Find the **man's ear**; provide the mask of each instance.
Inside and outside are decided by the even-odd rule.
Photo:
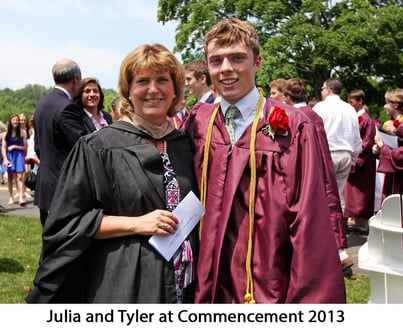
[[[255,63],[254,65],[256,69],[257,72],[260,68],[262,60],[261,55],[258,55],[257,60],[256,58]]]
[[[81,82],[81,78],[79,78],[79,77],[76,73],[73,78],[73,83],[80,83]]]
[[[205,84],[206,84],[206,75],[204,74],[202,74],[200,78],[201,82]]]

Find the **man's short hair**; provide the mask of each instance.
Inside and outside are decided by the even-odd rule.
[[[208,68],[206,61],[198,59],[192,61],[185,66],[185,70],[187,71],[194,72],[194,75],[196,79],[200,79],[204,74],[206,78],[206,84],[211,87],[212,83],[211,78],[209,73]]]
[[[306,102],[308,95],[309,97],[309,92],[307,91],[305,82],[300,79],[296,78],[292,78],[292,79],[287,80],[284,87],[284,95],[291,99],[294,103]]]
[[[221,20],[217,23],[209,30],[205,36],[204,44],[204,48],[206,56],[208,56],[207,48],[209,43],[213,40],[215,40],[217,44],[223,46],[228,45],[239,42],[243,43],[252,50],[254,56],[254,60],[256,60],[260,53],[260,44],[259,40],[258,35],[254,27],[251,23],[247,21],[243,21],[236,18],[229,18]]]
[[[81,72],[80,68],[77,63],[73,61],[68,59],[58,61],[54,66],[53,65],[52,72],[55,84],[64,84],[68,83],[73,80],[73,79],[76,75],[80,80],[81,78]]]
[[[348,94],[348,99],[352,98],[353,99],[360,100],[364,101],[365,97],[365,95],[364,91],[360,89],[355,89],[357,90],[353,90],[349,93]]]
[[[283,78],[279,78],[270,82],[269,86],[271,89],[275,87],[279,92],[283,92],[286,84],[287,80]]]
[[[325,86],[329,88],[334,94],[339,95],[340,95],[342,88],[342,84],[338,79],[332,78],[330,78],[325,81]]]

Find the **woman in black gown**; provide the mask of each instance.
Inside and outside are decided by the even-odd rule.
[[[161,44],[140,46],[126,56],[121,65],[119,80],[119,89],[121,101],[119,121],[79,140],[64,164],[43,233],[43,247],[40,265],[34,281],[35,286],[26,299],[28,303],[185,303],[193,302],[195,270],[198,252],[198,230],[194,229],[168,263],[148,242],[151,235],[168,236],[176,231],[178,219],[171,212],[189,191],[198,192],[192,165],[193,151],[189,138],[171,126],[165,117],[174,115],[176,105],[184,96],[184,78],[183,69],[176,57]]]

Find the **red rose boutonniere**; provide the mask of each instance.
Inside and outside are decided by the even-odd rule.
[[[268,123],[261,129],[266,136],[270,136],[274,140],[276,135],[284,136],[288,135],[289,124],[289,120],[287,112],[279,106],[275,106],[270,109]]]
[[[401,123],[400,120],[394,120],[393,122],[393,126],[397,128],[400,124]]]
[[[359,123],[361,123],[364,119],[364,117],[360,115],[361,116],[358,116]]]

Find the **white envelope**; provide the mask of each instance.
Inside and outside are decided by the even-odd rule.
[[[174,210],[173,213],[178,219],[177,229],[175,233],[167,237],[153,235],[149,240],[150,245],[154,247],[168,262],[180,246],[200,220],[204,213],[205,209],[194,193],[190,191]]]
[[[396,149],[398,146],[398,136],[387,133],[380,131],[379,132],[379,133],[383,140],[384,144],[385,144],[392,148],[392,149]]]

